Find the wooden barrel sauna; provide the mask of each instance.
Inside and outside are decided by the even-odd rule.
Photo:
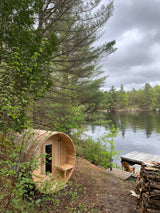
[[[32,157],[36,157],[38,163],[37,168],[32,170],[32,177],[36,185],[41,192],[45,193],[49,193],[58,190],[64,186],[71,176],[74,168],[76,155],[74,144],[69,136],[61,132],[54,132],[42,130],[34,130],[27,134],[26,135],[25,140],[25,144],[27,144],[26,149],[25,160],[29,159]]]

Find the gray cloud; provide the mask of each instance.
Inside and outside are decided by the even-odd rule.
[[[160,12],[159,14],[160,2],[159,0],[126,0],[128,1],[122,0],[115,0],[115,8],[114,13],[111,19],[110,24],[112,26],[106,26],[106,28],[111,28],[112,30],[108,33],[113,36],[114,35],[122,34],[126,29],[139,28],[146,30],[157,29],[157,26],[159,26]]]
[[[127,89],[136,88],[141,88],[145,83],[149,82],[153,86],[160,83],[160,55],[160,28],[159,26],[160,14],[159,10],[160,6],[160,0],[126,0],[115,0],[115,9],[114,13],[109,22],[105,27],[105,32],[103,36],[101,41],[107,41],[115,39],[118,50],[106,59],[102,60],[103,68],[105,74],[110,76],[107,80],[105,88],[109,89],[112,85],[119,88],[122,83]]]

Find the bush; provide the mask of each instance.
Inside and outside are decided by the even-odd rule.
[[[100,165],[105,167],[105,168],[109,166],[109,161],[110,157],[108,152],[106,150],[104,146],[104,144],[103,146],[100,142],[96,142],[90,137],[87,139],[86,139],[84,147],[82,152],[84,156],[84,158],[85,158],[96,165]]]
[[[80,148],[81,156],[85,158],[96,165],[102,166],[105,168],[115,166],[113,163],[113,159],[116,157],[118,157],[119,152],[116,152],[115,149],[114,142],[113,138],[117,136],[118,132],[118,130],[114,128],[114,126],[113,125],[111,129],[108,129],[108,132],[103,135],[95,141],[92,137],[89,137],[81,144],[82,148],[81,150]]]

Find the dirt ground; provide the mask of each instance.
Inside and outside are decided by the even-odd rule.
[[[123,181],[118,178],[111,175],[106,174],[105,169],[99,167],[92,164],[88,161],[77,156],[76,164],[75,168],[69,183],[67,185],[64,190],[57,194],[55,199],[57,203],[53,204],[51,208],[49,208],[47,212],[52,213],[58,212],[59,213],[71,212],[80,213],[86,212],[97,213],[101,212],[104,213],[137,213],[141,211],[137,207],[137,203],[136,198],[130,195],[130,190],[134,189],[134,181]],[[48,203],[46,207],[49,207]],[[43,205],[43,210],[45,207]]]

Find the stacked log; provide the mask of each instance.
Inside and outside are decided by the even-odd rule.
[[[143,162],[141,166],[141,169],[140,174],[137,178],[135,185],[135,189],[134,189],[137,195],[138,200],[138,204],[139,204],[142,210],[142,213],[160,213],[160,163],[153,162],[147,163],[148,162]]]

